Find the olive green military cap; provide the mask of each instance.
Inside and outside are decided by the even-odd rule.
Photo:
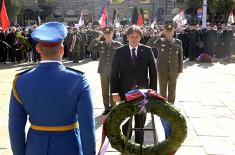
[[[175,27],[174,23],[168,23],[164,25],[164,28],[167,30],[174,30],[175,28]]]
[[[114,31],[112,27],[104,27],[103,29],[102,27],[102,32],[105,33],[112,33]]]

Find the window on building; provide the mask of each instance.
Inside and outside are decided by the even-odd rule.
[[[186,3],[194,1],[192,0],[171,0],[171,2],[176,3]]]
[[[124,0],[110,0],[110,2],[116,4],[124,2]]]
[[[150,3],[152,1],[150,0],[142,0],[139,2],[144,3]]]

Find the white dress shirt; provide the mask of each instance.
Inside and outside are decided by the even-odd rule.
[[[137,53],[138,49],[138,45],[137,47],[132,47],[129,45],[131,56],[132,58],[132,49],[135,48],[136,49],[135,52],[137,58],[138,51]]]

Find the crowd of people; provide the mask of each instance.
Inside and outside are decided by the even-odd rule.
[[[217,25],[207,24],[207,28],[205,29],[198,25],[194,25],[190,26],[188,25],[181,28],[176,28],[174,36],[182,41],[183,45],[184,55],[184,59],[188,59],[192,61],[198,60],[199,54],[208,54],[212,58],[221,58],[228,61],[234,51],[233,50],[235,46],[234,27],[230,25],[226,26],[225,24]],[[36,42],[31,39],[31,34],[33,30],[37,28],[36,23],[35,25],[26,27],[25,28],[19,27],[12,27],[7,31],[3,33],[0,27],[0,62],[5,64],[8,62],[36,62],[40,61],[40,55],[36,51]],[[99,27],[100,26],[92,26],[83,26],[79,28],[73,27],[67,27],[69,31],[68,35],[64,42],[65,52],[64,58],[68,58],[69,60],[73,60],[74,63],[78,63],[82,60],[86,58],[92,58],[92,60],[96,60],[99,58],[99,54],[96,50],[92,50],[91,46],[94,44],[95,40],[103,40],[103,34]],[[142,27],[143,36],[140,42],[145,45],[151,46],[151,44],[159,38],[163,36],[163,25],[155,25],[154,27],[146,25]],[[115,29],[113,37],[114,40],[124,44],[128,43],[126,34],[125,33],[130,25],[126,25]],[[153,48],[154,54],[157,58],[157,50]]]

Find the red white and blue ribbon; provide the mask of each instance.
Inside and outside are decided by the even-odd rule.
[[[152,97],[159,100],[165,101],[166,99],[160,95],[154,90],[150,89],[136,89],[134,90],[133,90],[125,94],[125,95],[127,102],[130,102],[145,96],[150,97]]]
[[[128,102],[130,102],[138,99],[143,97],[144,98],[140,103],[139,108],[140,106],[140,112],[146,112],[146,106],[148,102],[147,98],[150,97],[156,98],[156,99],[160,100],[165,101],[165,98],[161,96],[155,91],[151,89],[135,89],[137,90],[133,90],[125,94],[126,100]],[[108,138],[105,134],[104,128],[103,126],[102,133],[102,137],[101,146],[97,155],[104,155],[110,143]],[[158,128],[162,128],[161,122],[160,119],[155,119],[155,120],[156,129]],[[104,124],[107,120],[106,118],[103,123]],[[160,140],[163,141],[164,139]]]
[[[105,133],[104,126],[104,124],[103,126],[102,131],[102,135],[101,146],[97,155],[104,155],[109,145],[109,143],[110,143],[108,138]],[[103,123],[103,124],[107,121],[107,118],[106,118]]]

